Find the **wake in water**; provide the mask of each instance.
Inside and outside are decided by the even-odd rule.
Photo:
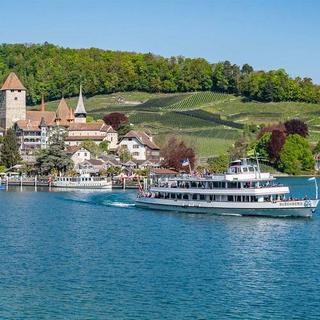
[[[131,201],[133,201],[131,193],[119,192],[103,192],[74,191],[70,192],[64,193],[63,194],[64,201],[76,202],[86,204],[96,205],[103,206],[112,207],[131,208],[135,207],[135,203]]]

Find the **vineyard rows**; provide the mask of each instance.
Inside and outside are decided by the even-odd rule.
[[[203,106],[216,103],[223,102],[229,99],[230,95],[222,93],[212,92],[198,92],[200,93],[195,93],[186,97],[183,99],[172,104],[161,107],[164,109],[178,111],[191,110],[198,109]]]

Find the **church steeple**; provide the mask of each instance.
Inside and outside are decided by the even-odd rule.
[[[75,122],[78,123],[86,123],[86,118],[87,112],[86,112],[83,100],[82,91],[82,85],[80,85],[80,89],[78,101],[74,116],[75,118]]]

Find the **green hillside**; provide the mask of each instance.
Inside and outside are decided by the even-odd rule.
[[[121,92],[113,94],[92,96],[84,100],[88,113],[96,119],[100,119],[107,113],[117,111],[125,113],[137,129],[150,130],[159,144],[163,144],[172,135],[181,137],[195,148],[200,158],[205,158],[226,152],[241,134],[244,125],[255,124],[260,125],[295,118],[300,118],[308,123],[310,131],[309,141],[314,145],[320,138],[320,105],[294,102],[263,103],[257,102],[246,102],[240,97],[223,93],[201,92],[174,94],[155,94],[136,92]],[[48,109],[55,110],[59,101],[54,101],[47,104]],[[76,107],[77,97],[66,100],[71,107]]]

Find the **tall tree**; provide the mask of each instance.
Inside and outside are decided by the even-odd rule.
[[[127,116],[122,113],[118,112],[114,112],[109,114],[108,114],[103,117],[104,122],[109,125],[113,127],[114,130],[118,131],[121,125],[126,124],[130,121],[129,120]]]
[[[64,141],[65,135],[58,131],[56,131],[50,138],[50,142],[48,148],[41,151],[37,159],[37,166],[42,174],[48,174],[54,171],[60,172],[65,172],[68,170],[72,169],[74,164],[70,157],[67,154],[65,150],[65,145]]]
[[[14,130],[10,129],[9,129],[3,139],[3,143],[1,149],[1,161],[3,165],[7,168],[10,168],[17,164],[21,161],[21,158],[19,150],[19,144],[18,144],[16,135]]]
[[[196,157],[194,150],[186,145],[184,141],[180,140],[175,137],[171,137],[161,151],[162,156],[164,159],[162,165],[169,168],[173,168],[178,171],[186,168],[182,167],[182,161],[188,159],[190,164],[191,168],[194,168]]]
[[[307,124],[302,121],[298,119],[291,119],[293,120],[286,121],[284,124],[286,131],[287,135],[294,134],[298,134],[303,137],[307,137],[309,134],[308,128]]]
[[[280,130],[276,129],[272,131],[271,136],[269,140],[268,146],[270,159],[273,161],[278,161],[280,154],[281,151],[286,140],[286,136],[284,132]]]
[[[314,159],[312,154],[311,149],[306,139],[301,136],[297,134],[292,134],[294,135],[289,135],[281,151],[280,155],[279,168],[285,172],[289,174],[299,174],[305,171],[312,171],[314,168]]]

